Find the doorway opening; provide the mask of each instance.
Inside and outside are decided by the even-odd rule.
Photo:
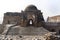
[[[29,19],[28,24],[28,26],[33,26],[33,20],[31,19]]]

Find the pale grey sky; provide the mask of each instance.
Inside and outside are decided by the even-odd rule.
[[[60,15],[60,0],[0,0],[0,23],[2,23],[3,19],[3,14],[7,12],[20,12],[20,11],[25,9],[28,5],[32,4],[36,6],[37,8],[43,12],[44,19],[46,20],[47,17],[50,16]]]

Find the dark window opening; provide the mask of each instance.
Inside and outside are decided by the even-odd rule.
[[[22,36],[18,36],[21,38],[22,38]]]
[[[59,33],[60,35],[60,31],[59,29]]]
[[[55,29],[50,30],[53,32],[55,32]]]
[[[14,39],[9,39],[12,40]]]

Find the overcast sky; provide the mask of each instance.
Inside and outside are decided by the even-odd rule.
[[[60,15],[60,0],[0,0],[0,23],[2,23],[3,19],[4,13],[9,12],[20,12],[20,11],[25,9],[27,6],[32,4],[36,6],[37,8],[43,12],[44,19],[47,20],[45,19],[49,16],[50,17],[51,16]]]

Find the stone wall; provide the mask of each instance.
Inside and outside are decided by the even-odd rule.
[[[1,35],[4,30],[5,26],[1,24],[0,25],[0,33]]]
[[[19,19],[22,19],[20,15],[20,13],[10,13],[8,12],[4,14],[4,17],[3,24],[19,24],[21,20]],[[8,14],[9,14],[9,15],[8,16]]]
[[[4,17],[3,24],[18,24],[22,26],[33,26],[37,27],[44,26],[42,24],[44,23],[42,23],[44,20],[43,15],[41,11],[42,10],[39,10],[33,5],[29,6],[26,8],[26,10],[19,12],[21,13],[15,12],[8,12],[4,14]],[[30,24],[30,21],[32,21],[32,24]],[[28,10],[27,11],[27,9],[28,9]]]
[[[55,16],[49,17],[47,19],[47,22],[60,22],[60,15]]]

